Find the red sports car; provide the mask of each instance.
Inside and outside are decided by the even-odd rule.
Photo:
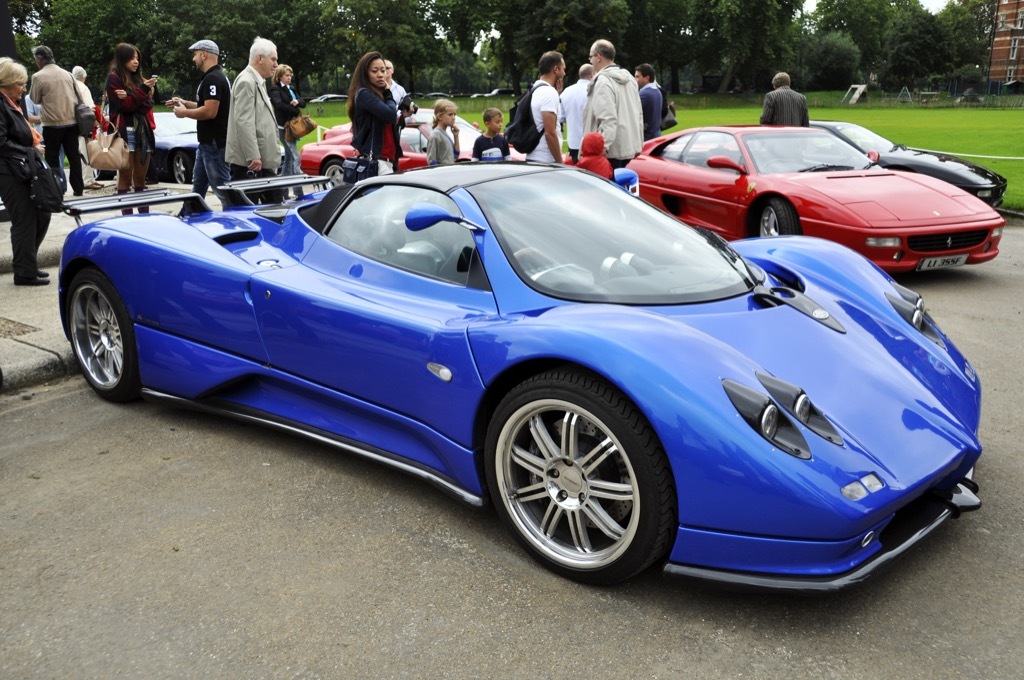
[[[344,158],[359,155],[351,145],[351,124],[343,124],[332,128],[326,132],[322,141],[305,144],[300,150],[300,166],[302,171],[311,175],[325,175],[341,182],[341,165]],[[431,127],[433,111],[422,109],[406,119],[401,135],[401,144],[403,155],[399,162],[399,170],[403,171],[427,165],[425,153],[428,139],[435,129]],[[472,152],[475,141],[481,134],[477,127],[458,116],[456,122],[460,132],[460,149],[459,162],[472,160]],[[525,156],[512,151],[512,159],[523,160]]]
[[[754,126],[694,128],[648,142],[628,167],[639,173],[641,197],[688,224],[709,228],[727,239],[792,234],[815,236],[845,244],[889,272],[936,269],[984,262],[996,258],[1005,220],[987,204],[953,185],[925,175],[882,169],[866,156],[824,129]]]

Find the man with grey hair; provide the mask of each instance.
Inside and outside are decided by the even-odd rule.
[[[560,97],[563,117],[561,122],[566,123],[568,149],[574,164],[579,161],[579,151],[583,134],[583,111],[587,101],[587,92],[594,75],[594,67],[589,64],[584,64],[579,69],[577,82],[563,90]]]
[[[88,162],[87,145],[88,137],[79,136],[78,138],[83,180],[85,190],[98,190],[105,186],[95,180],[94,171]],[[95,110],[95,103],[91,92],[85,84],[87,73],[83,67],[75,65],[72,70],[72,75],[75,80],[82,102]]]
[[[605,139],[605,154],[613,168],[621,168],[641,152],[643,136],[643,122],[638,84],[633,74],[615,63],[615,47],[610,41],[601,39],[595,42],[590,49],[589,59],[596,73],[588,91],[588,100],[584,111],[583,132],[598,131]]]
[[[275,111],[266,88],[266,79],[272,75],[278,63],[277,47],[271,41],[257,37],[251,47],[248,66],[238,74],[233,84],[226,140],[225,158],[231,168],[231,178],[235,180],[275,175],[281,163],[281,157]],[[262,203],[279,202],[281,195],[277,190],[257,193],[253,198]]]
[[[32,50],[39,71],[32,77],[30,98],[41,107],[42,132],[46,161],[53,169],[62,167],[60,156],[62,149],[69,162],[68,172],[74,196],[82,196],[84,187],[78,140],[79,136],[75,113],[75,109],[78,99],[76,95],[76,82],[70,73],[55,63],[52,50],[43,44]]]
[[[807,101],[805,96],[792,90],[790,76],[784,72],[779,72],[773,77],[772,84],[774,89],[765,95],[763,110],[760,120],[761,125],[809,126],[809,117]]]

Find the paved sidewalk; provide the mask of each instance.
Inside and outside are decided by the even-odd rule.
[[[78,372],[69,342],[64,335],[60,320],[57,278],[62,246],[68,234],[77,227],[74,218],[62,213],[52,215],[49,229],[38,255],[39,268],[49,272],[52,283],[46,286],[14,287],[12,273],[12,251],[9,221],[0,222],[0,392],[13,392]],[[86,191],[86,198],[114,193],[115,183],[109,180],[103,190]],[[188,192],[191,186],[174,184],[157,184],[147,188]],[[220,209],[220,202],[208,191],[206,202],[215,210]],[[154,212],[175,213],[177,206],[154,207]],[[105,214],[86,216],[87,221],[103,218]],[[69,193],[67,200],[73,200]]]

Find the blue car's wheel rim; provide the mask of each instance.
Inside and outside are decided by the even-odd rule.
[[[91,284],[84,284],[75,289],[70,307],[70,327],[72,344],[82,370],[94,385],[102,389],[112,387],[120,380],[123,372],[124,350],[121,329],[111,303],[99,288]]]
[[[631,462],[619,441],[604,422],[578,405],[560,399],[530,401],[517,410],[503,425],[497,444],[497,479],[501,500],[520,533],[538,551],[557,563],[575,570],[599,569],[616,561],[628,550],[636,534],[640,513],[640,490]]]

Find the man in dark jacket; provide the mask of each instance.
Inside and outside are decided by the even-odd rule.
[[[783,71],[775,75],[772,81],[773,90],[765,95],[763,110],[760,120],[761,125],[809,126],[809,118],[807,102],[805,96],[794,91],[790,88],[791,82],[789,75]]]
[[[225,200],[218,188],[230,180],[230,169],[225,159],[225,153],[231,94],[229,82],[219,63],[219,47],[211,40],[200,40],[189,48],[193,55],[192,61],[203,76],[197,90],[197,101],[188,101],[175,96],[165,104],[174,107],[175,116],[179,118],[194,118],[197,122],[197,138],[198,144],[193,172],[193,192],[205,197],[207,189],[211,187],[219,200]]]

